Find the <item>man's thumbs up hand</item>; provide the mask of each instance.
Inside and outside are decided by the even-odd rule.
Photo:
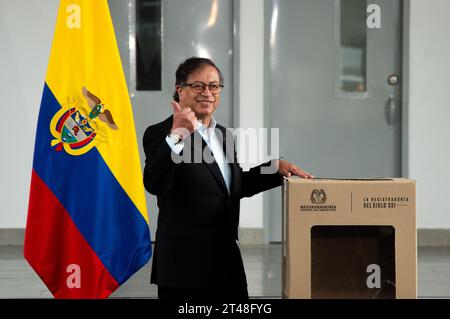
[[[177,101],[172,101],[171,104],[173,108],[173,113],[178,112],[176,111],[181,111],[181,107],[180,107],[179,103],[175,102]]]
[[[178,102],[172,100],[171,104],[173,109],[173,123],[171,133],[180,134],[184,138],[194,132],[196,128],[196,123],[197,119],[194,112],[188,107],[181,108]]]

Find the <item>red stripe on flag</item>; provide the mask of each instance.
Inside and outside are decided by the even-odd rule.
[[[25,237],[24,256],[52,293],[57,298],[106,298],[119,286],[117,282],[110,274],[74,224],[68,213],[51,191],[33,169],[32,176],[28,216]],[[80,288],[70,288],[76,281],[76,274],[70,264],[80,268]]]

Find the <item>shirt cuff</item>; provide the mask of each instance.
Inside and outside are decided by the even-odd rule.
[[[179,155],[184,146],[184,142],[182,141],[175,145],[175,144],[172,139],[168,138],[170,137],[168,135],[166,138],[166,141],[169,146],[172,150],[172,151],[178,155]]]

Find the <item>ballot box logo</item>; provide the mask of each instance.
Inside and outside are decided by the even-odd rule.
[[[109,138],[108,130],[118,130],[118,126],[114,122],[111,112],[107,109],[100,99],[83,87],[82,94],[87,103],[87,107],[79,96],[75,96],[67,99],[67,103],[63,104],[63,106],[53,117],[50,124],[50,130],[54,138],[51,142],[51,146],[55,148],[56,152],[64,150],[71,155],[80,155],[84,154],[94,147],[98,143],[107,142]]]
[[[322,189],[314,189],[311,194],[310,199],[311,203],[314,204],[323,204],[326,202],[327,198],[325,191]]]
[[[336,211],[336,206],[327,202],[328,198],[326,193],[324,189],[313,189],[311,193],[309,198],[310,204],[306,205],[301,204],[300,207],[300,211],[309,212],[332,212]]]

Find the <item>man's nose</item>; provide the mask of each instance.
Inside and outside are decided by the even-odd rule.
[[[208,85],[206,85],[202,93],[202,95],[209,96],[213,95],[210,90]]]

